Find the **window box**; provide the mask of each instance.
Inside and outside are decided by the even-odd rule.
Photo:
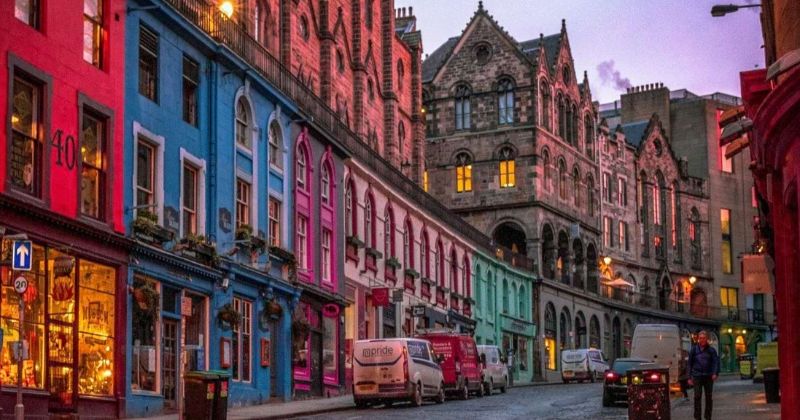
[[[421,281],[423,284],[432,285],[434,284],[433,280],[430,279],[426,277],[422,277]]]
[[[373,248],[365,248],[365,251],[366,255],[371,256],[375,259],[380,259],[383,257],[382,253]]]
[[[409,276],[413,279],[419,278],[420,277],[420,273],[415,270],[411,268],[408,268],[404,270],[404,274],[405,276]]]
[[[395,270],[400,268],[401,267],[401,263],[399,261],[396,257],[392,257],[387,259],[385,263],[387,267],[391,267]]]
[[[425,298],[429,299],[430,301],[431,296],[430,287],[430,283],[424,283],[424,281],[421,285],[421,295]]]
[[[364,242],[360,240],[357,236],[347,236],[346,239],[346,243],[347,245],[351,245],[357,249],[359,248],[363,248],[365,244]]]
[[[138,210],[136,219],[133,220],[132,229],[136,238],[150,243],[160,245],[166,242],[172,241],[174,237],[174,232],[158,224],[158,216],[154,213],[144,210]]]
[[[291,251],[284,249],[278,246],[270,246],[269,251],[270,255],[280,259],[286,262],[290,262],[295,261],[295,256]]]
[[[178,252],[185,256],[203,263],[215,266],[217,262],[218,258],[215,245],[207,241],[203,235],[196,235],[190,234],[185,237],[180,239],[178,243],[173,249],[173,251]]]
[[[267,249],[267,244],[266,240],[253,234],[252,227],[248,225],[243,225],[236,229],[235,237],[237,242],[252,252],[256,252],[259,254],[265,253]]]
[[[404,288],[412,292],[416,291],[415,290],[415,279],[416,277],[412,275],[407,272],[408,271],[407,269],[405,274],[404,272]]]

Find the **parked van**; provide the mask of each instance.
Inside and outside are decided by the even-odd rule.
[[[633,336],[630,357],[644,359],[669,368],[670,383],[674,385],[678,384],[680,374],[680,370],[683,365],[682,360],[682,344],[678,327],[672,324],[640,324],[635,327]]]
[[[494,389],[499,388],[501,393],[505,393],[509,383],[509,374],[505,357],[502,357],[500,349],[494,345],[478,345],[477,347],[483,367],[484,394],[488,395],[492,395]]]
[[[447,331],[429,331],[417,336],[430,341],[436,354],[444,357],[441,365],[446,392],[466,401],[472,392],[481,398],[484,394],[482,369],[475,341],[471,336]]]
[[[364,408],[372,404],[391,404],[396,401],[409,401],[414,405],[419,407],[426,398],[439,403],[445,402],[444,383],[441,366],[430,342],[423,339],[398,338],[394,339],[356,340],[353,352],[353,396],[357,408]]]
[[[604,373],[609,367],[604,355],[600,350],[592,348],[586,349],[563,350],[561,354],[561,372],[563,382],[578,381],[582,382],[589,379],[592,382],[603,377]]]

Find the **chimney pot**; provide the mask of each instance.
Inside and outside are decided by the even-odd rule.
[[[410,7],[408,8],[409,16],[413,16],[413,7]]]

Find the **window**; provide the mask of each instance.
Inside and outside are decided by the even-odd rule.
[[[273,121],[270,125],[268,134],[269,138],[269,159],[270,165],[278,169],[282,169],[283,160],[282,151],[283,140],[280,125],[277,121]]]
[[[352,183],[348,181],[345,192],[345,235],[349,237],[353,237],[357,236],[356,233],[357,220],[355,214],[355,210],[357,207],[357,201],[355,198]]]
[[[423,231],[421,235],[420,246],[420,268],[421,266],[420,274],[422,277],[430,279],[430,252],[427,232]]]
[[[471,128],[471,123],[470,119],[471,115],[470,90],[466,85],[461,85],[456,88],[455,95],[455,108],[456,130],[467,130]]]
[[[249,104],[243,95],[238,100],[236,105],[235,124],[235,133],[236,143],[249,150],[251,148],[250,127],[250,115]]]
[[[197,218],[198,190],[198,169],[190,164],[184,162],[183,171],[182,212],[183,232],[184,237],[190,235],[196,235],[198,232]]]
[[[300,17],[298,28],[298,29],[300,37],[305,41],[308,41],[310,35],[309,30],[309,23],[307,17],[304,15]]]
[[[652,191],[653,219],[653,223],[657,226],[662,226],[661,199],[661,190],[657,184],[652,185]]]
[[[182,92],[183,96],[182,100],[183,110],[183,120],[193,126],[197,126],[198,118],[197,100],[199,80],[199,70],[198,63],[185,56],[183,58],[183,90]]]
[[[586,155],[592,160],[594,156],[594,128],[593,124],[592,119],[589,114],[584,117],[584,138],[586,150]]]
[[[270,196],[269,201],[269,225],[270,245],[277,247],[281,247],[281,202]]]
[[[305,147],[301,145],[302,146],[298,147],[296,159],[296,185],[298,190],[308,191],[307,178],[308,173],[306,151]]]
[[[374,11],[373,0],[365,0],[365,23],[368,29],[372,29],[373,23],[373,15]]]
[[[403,121],[400,121],[398,127],[398,145],[399,153],[401,160],[402,161],[404,154],[405,132],[405,127]]]
[[[628,226],[626,222],[620,221],[618,231],[619,229],[619,247],[626,251],[630,250],[629,246],[628,237]]]
[[[437,244],[435,254],[435,269],[436,283],[441,287],[445,287],[444,268],[445,270],[445,257],[443,247],[440,240]]]
[[[460,285],[460,280],[458,277],[458,268],[456,251],[451,249],[450,264],[450,278],[451,288],[454,293],[458,294],[461,288]]]
[[[544,186],[547,191],[551,191],[552,179],[551,164],[549,151],[546,149],[542,149],[542,158],[543,170],[544,174],[545,186]]]
[[[15,0],[15,8],[14,13],[16,18],[35,29],[38,29],[40,25],[39,20],[39,16],[40,0]]]
[[[696,208],[692,208],[691,213],[691,217],[689,227],[689,235],[691,250],[691,260],[693,268],[701,268],[701,263],[702,252],[701,245],[701,241],[700,234],[701,236],[700,216],[698,211]]]
[[[611,238],[612,233],[611,230],[611,219],[605,215],[603,218],[603,245],[610,248],[612,239]]]
[[[297,256],[297,263],[300,268],[304,270],[309,270],[308,245],[307,241],[308,239],[308,219],[302,215],[298,215],[297,218],[296,239]]]
[[[677,183],[675,183],[670,191],[670,203],[671,225],[671,244],[673,251],[677,249],[678,243],[677,239],[678,218],[676,199],[677,189]]]
[[[136,207],[147,210],[152,211],[152,208],[148,209],[144,206],[156,207],[155,198],[155,174],[156,170],[155,161],[155,147],[140,138],[137,145],[137,169],[136,192]]]
[[[337,349],[338,327],[338,317],[331,317],[325,316],[322,320],[323,333],[322,348],[322,356],[323,374],[325,382],[334,381],[338,381],[338,354]]]
[[[368,194],[365,199],[364,210],[365,240],[365,246],[368,248],[374,248],[375,246],[374,239],[375,241],[375,217],[371,195]]]
[[[404,65],[402,60],[398,60],[397,63],[397,75],[398,91],[402,91],[403,89],[404,73]]]
[[[612,200],[611,177],[609,173],[602,173],[603,187],[603,200],[610,203]]]
[[[723,307],[737,309],[738,307],[738,288],[724,287],[720,287],[720,305]]]
[[[623,178],[618,178],[618,186],[617,184],[618,189],[617,194],[618,192],[618,205],[622,207],[627,206],[628,202],[627,189],[627,181]]]
[[[725,157],[725,152],[727,145],[718,147],[718,156],[719,168],[722,172],[727,173],[734,173],[733,159]],[[719,108],[716,112],[716,123],[718,140],[721,135],[721,128],[719,128],[719,123],[721,115],[725,112]],[[720,144],[719,141],[717,141],[717,144]]]
[[[552,129],[551,123],[552,115],[551,106],[552,108],[552,99],[551,95],[550,90],[547,84],[543,80],[541,87],[542,109],[541,120],[541,124],[546,130],[551,131]]]
[[[332,264],[331,242],[332,234],[331,230],[323,228],[322,231],[322,241],[321,245],[322,253],[322,280],[326,282],[332,282],[332,273],[333,269]]]
[[[320,191],[321,200],[322,204],[326,205],[330,205],[330,191],[331,187],[330,172],[327,164],[323,164],[322,169]]]
[[[345,68],[344,63],[344,57],[342,52],[339,48],[336,51],[336,64],[337,70],[340,74],[343,73]]]
[[[252,310],[252,302],[235,296],[233,300],[234,306],[234,310],[241,315],[241,320],[240,324],[233,324],[232,329],[232,378],[234,381],[251,382],[251,362]]]
[[[102,0],[84,0],[83,37],[83,56],[84,60],[99,68],[102,66],[102,49],[104,36],[103,31],[103,4]]]
[[[405,269],[413,269],[414,261],[414,248],[413,229],[410,220],[407,220],[404,227],[403,238],[403,265]]]
[[[753,208],[757,208],[758,207],[758,203],[756,190],[755,186],[752,186],[751,189],[751,204]]]
[[[500,188],[510,188],[515,186],[515,163],[513,150],[509,147],[505,147],[500,152],[500,161],[499,165],[500,177]]]
[[[590,217],[593,217],[595,212],[595,192],[593,179],[590,174],[587,178],[587,197],[588,213]]]
[[[395,227],[394,223],[393,212],[390,207],[387,206],[384,215],[384,252],[386,260],[395,257],[394,236]]]
[[[514,96],[513,85],[511,81],[507,79],[504,79],[499,82],[497,96],[498,94],[498,124],[502,125],[507,124],[513,124],[514,120]]]
[[[157,102],[158,88],[158,55],[159,41],[158,37],[155,33],[143,26],[140,26],[139,35],[139,93],[149,99]]]
[[[157,342],[156,337],[158,335],[161,323],[159,314],[161,303],[158,301],[158,308],[144,308],[137,304],[131,305],[132,311],[131,340],[132,346],[131,375],[131,388],[134,392],[143,391],[158,392],[158,374],[160,366],[159,360],[160,356],[156,346]],[[136,275],[133,281],[133,291],[138,290],[146,286],[155,290],[159,290],[158,283],[147,277]]]
[[[457,192],[468,192],[472,191],[472,159],[470,155],[462,152],[456,156],[456,176]]]
[[[13,81],[13,95],[11,119],[12,135],[11,154],[8,164],[8,175],[12,184],[22,191],[33,196],[41,197],[42,189],[42,180],[44,164],[43,157],[44,116],[42,86],[15,74]]]
[[[573,184],[573,195],[575,208],[578,209],[580,208],[580,176],[577,166],[573,170],[573,174],[572,178]]]
[[[566,164],[563,160],[559,160],[559,196],[561,200],[566,200],[568,195],[567,190],[568,190],[567,177],[567,171]]]
[[[429,188],[428,179],[428,173],[427,169],[423,171],[423,190],[426,192],[428,192]]]
[[[374,87],[373,82],[371,78],[369,78],[368,81],[368,97],[371,102],[374,98]]]
[[[245,225],[250,225],[250,199],[251,185],[247,182],[241,179],[237,178],[236,185],[236,228],[238,229]]]
[[[722,240],[721,245],[722,271],[726,274],[731,274],[733,271],[733,256],[731,232],[731,214],[730,209],[724,209],[720,209],[720,220]]]

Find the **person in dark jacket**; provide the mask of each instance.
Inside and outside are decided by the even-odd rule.
[[[697,420],[702,420],[701,413],[704,413],[705,420],[711,420],[712,416],[713,401],[712,397],[713,389],[713,383],[717,379],[720,369],[720,359],[715,349],[708,344],[708,336],[706,331],[699,331],[697,339],[697,344],[693,346],[689,354],[688,367],[689,385],[694,385],[694,418]],[[702,394],[705,393],[705,411],[702,410]]]

